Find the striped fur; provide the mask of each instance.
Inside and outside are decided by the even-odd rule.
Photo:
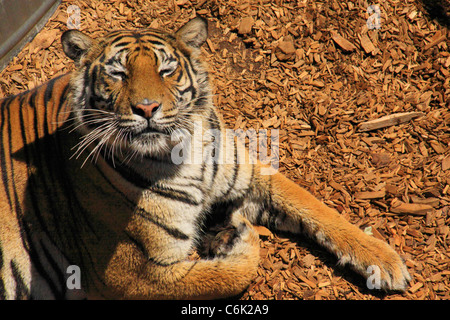
[[[250,223],[265,225],[275,231],[303,232],[316,240],[341,260],[365,276],[369,265],[381,267],[382,289],[404,290],[410,277],[399,256],[387,244],[365,234],[279,173],[261,175],[264,165],[248,163],[245,149],[233,146],[212,103],[208,75],[199,57],[199,48],[206,38],[206,21],[196,17],[173,35],[156,30],[132,31],[115,31],[96,41],[77,31],[68,31],[62,38],[64,50],[76,63],[77,71],[52,80],[38,88],[0,101],[0,299],[122,298],[149,299],[219,298],[236,295],[244,290],[256,274],[259,254],[259,240]],[[232,241],[220,249],[215,256],[192,261],[188,258],[190,251],[201,245],[207,220],[216,218],[232,226]],[[193,132],[195,123],[201,123],[202,128],[216,130],[215,139],[194,138],[202,145],[205,155],[200,163],[176,164],[170,159],[171,151]],[[81,290],[67,287],[69,265],[77,265],[81,273]],[[229,216],[221,218],[218,212],[228,207]],[[178,129],[183,129],[174,141],[171,135]],[[152,116],[147,115],[156,102],[158,106]],[[223,163],[214,160],[219,155]]]

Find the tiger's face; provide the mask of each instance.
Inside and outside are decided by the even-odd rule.
[[[84,135],[76,150],[81,153],[91,145],[91,154],[106,150],[112,155],[136,155],[157,157],[169,154],[171,149],[178,141],[173,141],[172,133],[177,129],[184,128],[190,131],[192,115],[199,114],[212,105],[207,73],[198,58],[200,47],[207,38],[207,24],[202,18],[194,18],[174,34],[151,29],[140,31],[115,31],[99,39],[93,39],[77,30],[66,31],[61,38],[65,53],[76,62],[77,68],[72,77],[69,101],[72,107],[76,127]]]

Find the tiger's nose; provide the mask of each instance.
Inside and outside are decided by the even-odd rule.
[[[158,111],[160,107],[160,103],[153,101],[149,102],[146,98],[143,103],[140,103],[136,105],[133,109],[134,113],[146,118],[149,119]]]

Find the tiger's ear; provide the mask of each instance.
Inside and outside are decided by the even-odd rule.
[[[208,35],[208,27],[207,20],[201,17],[196,17],[188,22],[183,26],[176,32],[176,37],[187,45],[195,49],[199,49],[203,44],[206,40]]]
[[[93,45],[93,39],[88,36],[80,31],[74,29],[70,30],[64,32],[61,38],[63,49],[66,55],[77,63],[79,63],[81,56],[87,52]]]

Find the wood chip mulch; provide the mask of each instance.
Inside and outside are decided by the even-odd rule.
[[[241,298],[246,299],[450,299],[450,114],[449,110],[450,84],[450,32],[442,21],[450,11],[449,0],[436,1],[441,7],[438,18],[431,17],[426,2],[385,0],[375,6],[367,1],[311,0],[289,1],[238,1],[212,0],[122,1],[64,1],[44,28],[0,74],[0,97],[26,90],[73,68],[72,63],[63,53],[59,39],[67,27],[69,4],[80,7],[80,29],[94,36],[119,28],[141,28],[145,26],[174,30],[199,13],[210,22],[210,37],[202,52],[209,62],[214,84],[215,101],[229,127],[247,129],[278,129],[280,140],[280,171],[338,211],[348,220],[394,247],[404,258],[413,279],[407,292],[387,295],[366,289],[365,282],[344,268],[336,267],[336,259],[307,239],[272,233],[264,228],[257,228],[261,236],[261,260],[258,276]]]

